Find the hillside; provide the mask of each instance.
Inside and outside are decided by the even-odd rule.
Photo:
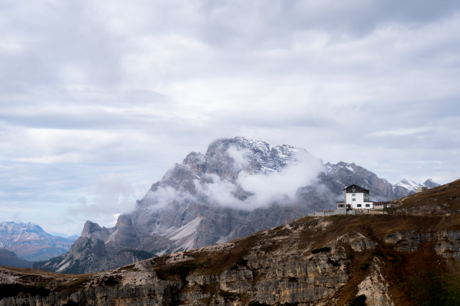
[[[427,215],[450,215],[454,213],[460,213],[460,180],[457,180],[450,183],[427,190],[423,192],[414,194],[394,201],[393,202],[397,207],[391,211],[396,214]]]
[[[27,268],[31,267],[33,262],[29,262],[25,260],[20,259],[15,253],[5,249],[0,249],[0,266],[20,267]]]
[[[340,162],[336,164],[324,163],[304,149],[284,144],[272,147],[266,142],[241,137],[217,139],[209,145],[205,154],[192,152],[186,156],[181,164],[176,164],[164,174],[161,180],[153,184],[143,199],[139,200],[134,211],[120,216],[114,228],[103,228],[93,222],[87,221],[80,237],[69,252],[34,266],[54,272],[67,273],[85,273],[111,269],[128,264],[137,259],[129,250],[138,250],[159,255],[226,242],[291,222],[312,212],[333,208],[345,185],[360,184],[371,191],[371,200],[392,200],[400,196],[406,196],[412,192],[415,183],[404,182],[394,186],[370,171],[353,163]],[[426,181],[433,185],[438,185],[431,181]]]
[[[270,305],[289,303],[308,305],[346,305],[362,295],[366,295],[366,305],[458,305],[460,301],[459,265],[460,253],[460,214],[453,210],[450,215],[401,215],[393,211],[393,215],[374,215],[315,217],[305,217],[275,228],[262,231],[247,237],[216,245],[164,255],[105,272],[72,276],[28,269],[0,268],[0,277],[3,284],[19,283],[16,292],[22,291],[31,296],[28,301],[32,305],[39,301],[48,305],[77,304],[105,305],[113,303],[171,305],[247,305],[252,302]],[[447,195],[458,196],[457,181],[437,188],[426,200],[441,202],[441,197]],[[19,302],[19,297],[10,296],[0,301],[0,305],[14,305]],[[44,298],[29,293],[40,284],[44,284]],[[423,207],[426,203],[417,202],[418,207]]]

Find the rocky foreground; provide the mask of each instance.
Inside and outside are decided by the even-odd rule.
[[[451,202],[450,206],[453,210],[450,214],[410,215],[395,214],[404,206],[394,209],[393,215],[377,215],[314,217],[306,217],[282,226],[259,232],[249,237],[207,247],[180,252],[145,260],[110,271],[79,275],[60,274],[30,269],[0,267],[0,306],[43,305],[255,305],[347,305],[352,302],[357,305],[365,299],[366,305],[458,305],[460,298],[460,287],[458,279],[460,252],[460,214],[456,212],[460,180],[431,190],[429,198],[445,211],[447,205],[443,202]],[[414,209],[414,199],[424,197],[420,193],[405,200]]]

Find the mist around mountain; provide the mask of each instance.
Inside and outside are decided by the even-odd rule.
[[[29,261],[34,261],[47,260],[53,257],[58,256],[69,251],[75,239],[69,239],[52,235],[46,232],[38,225],[30,223],[17,223],[10,221],[0,222],[0,249],[5,249],[13,252],[21,259]]]
[[[134,262],[146,256],[159,255],[221,243],[250,235],[256,232],[285,224],[304,216],[311,212],[335,208],[336,201],[341,199],[344,186],[356,184],[370,190],[371,200],[391,200],[411,194],[413,190],[402,183],[393,185],[375,174],[353,163],[340,162],[336,164],[324,163],[304,149],[286,145],[270,147],[266,142],[241,137],[216,139],[209,146],[205,154],[196,152],[189,153],[181,164],[176,164],[168,170],[161,180],[153,184],[143,199],[137,201],[136,208],[132,213],[119,216],[116,226],[112,228],[104,228],[90,221],[86,222],[82,233],[69,252],[47,261],[38,263],[34,267],[65,273],[84,273],[110,269]],[[428,184],[437,184],[429,180]]]

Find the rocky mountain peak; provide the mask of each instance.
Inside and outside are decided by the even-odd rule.
[[[232,138],[223,138],[217,139],[210,144],[206,153],[206,159],[213,158],[216,156],[221,157],[226,154],[227,150],[232,147],[236,148],[237,150],[241,150],[246,149],[252,151],[254,155],[265,156],[269,155],[270,149],[269,144],[265,142],[251,139],[239,136]]]
[[[187,155],[185,159],[183,160],[182,165],[186,166],[191,169],[200,172],[206,172],[206,162],[205,155],[199,152],[192,152]]]
[[[131,218],[127,215],[125,214],[123,214],[118,217],[116,226],[119,227],[123,226],[127,227],[132,226],[132,222]]]
[[[427,179],[423,184],[425,186],[429,188],[434,188],[439,186],[441,185],[435,182],[431,179]]]
[[[86,221],[86,222],[84,225],[84,227],[81,234],[81,237],[88,237],[93,233],[101,230],[101,227],[97,224],[90,221]]]
[[[415,192],[418,187],[422,187],[424,186],[413,181],[405,179],[402,180],[396,184],[395,185],[395,186],[404,187],[404,188]]]

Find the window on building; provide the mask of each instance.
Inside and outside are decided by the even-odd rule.
[[[361,204],[357,204],[357,207],[362,207],[362,205]]]
[[[356,201],[355,197],[354,199],[353,197],[352,201]]]
[[[356,196],[355,192],[354,194],[353,192],[352,196]]]
[[[355,188],[354,189],[353,187],[352,192],[355,192]]]
[[[339,207],[344,207],[344,204],[339,204]]]
[[[366,204],[366,207],[370,207],[370,204]]]

